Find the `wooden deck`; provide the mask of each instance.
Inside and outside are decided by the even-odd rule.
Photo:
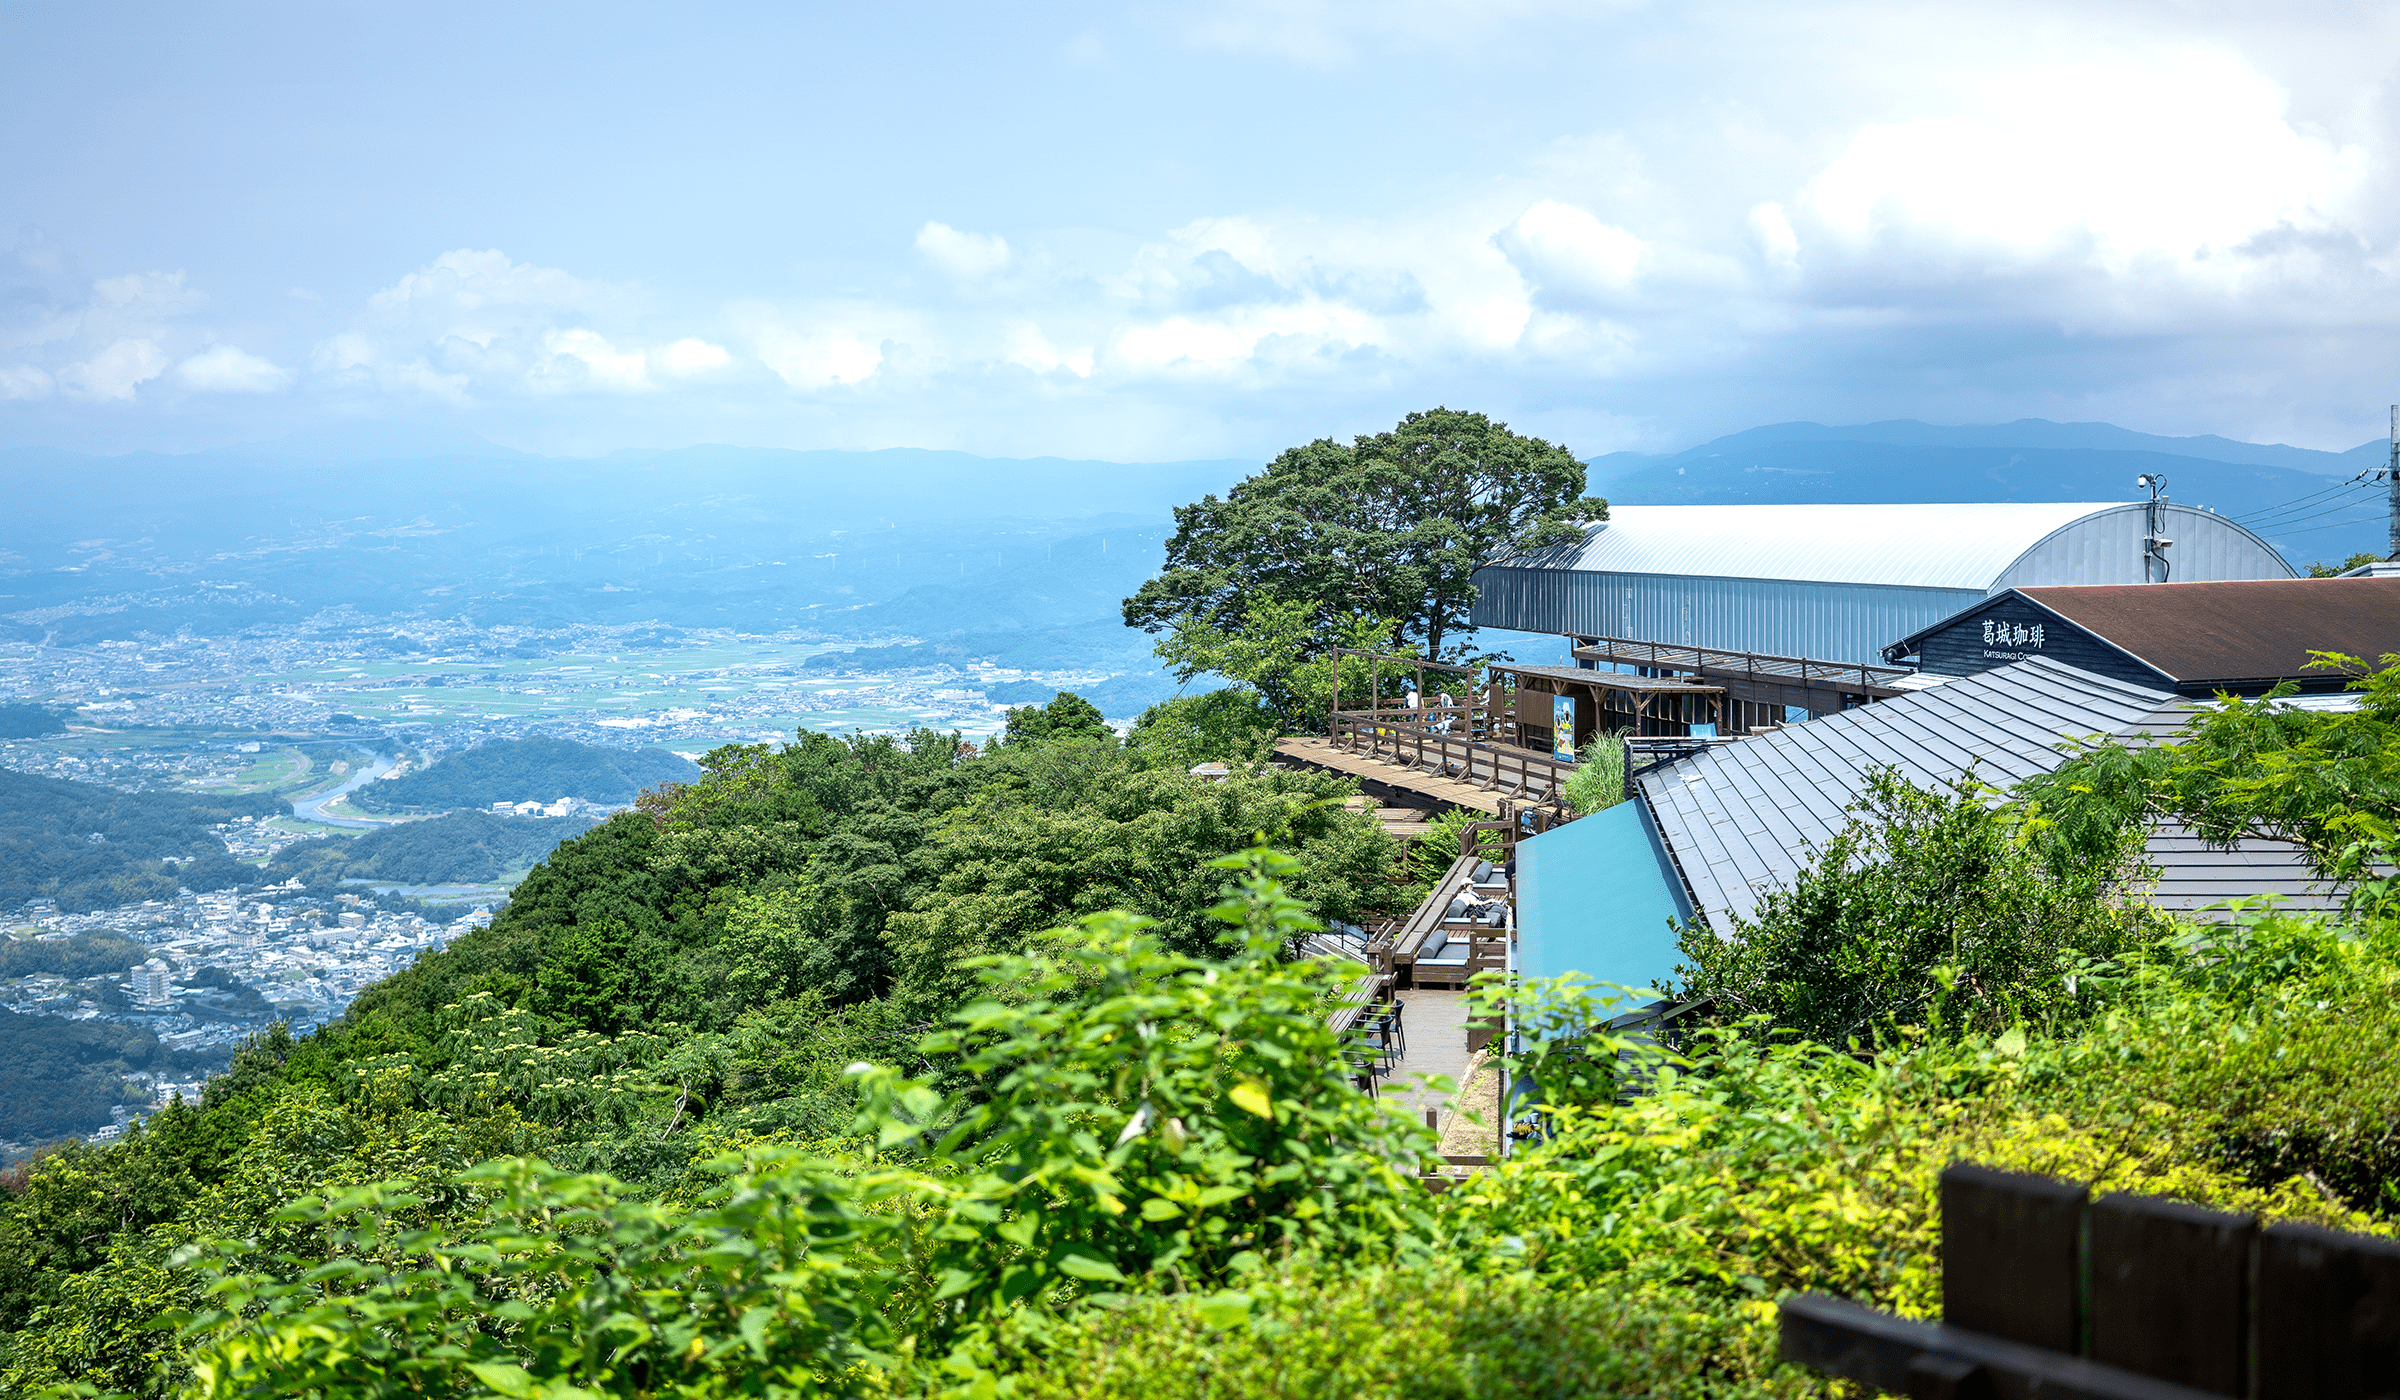
[[[1503,794],[1457,778],[1431,774],[1417,768],[1335,748],[1327,738],[1291,737],[1278,740],[1274,753],[1279,760],[1346,774],[1387,788],[1496,816]]]

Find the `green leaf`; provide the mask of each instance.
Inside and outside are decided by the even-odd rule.
[[[1235,1105],[1257,1116],[1271,1120],[1274,1116],[1273,1104],[1264,1086],[1254,1080],[1243,1080],[1236,1083],[1229,1093],[1229,1097]]]
[[[1059,1270],[1075,1278],[1091,1281],[1122,1283],[1127,1279],[1115,1266],[1096,1254],[1077,1251],[1062,1252],[1056,1262]]]
[[[1251,1295],[1239,1292],[1229,1292],[1202,1299],[1195,1308],[1203,1323],[1214,1328],[1224,1329],[1242,1325],[1247,1321],[1253,1302]]]
[[[521,1367],[508,1363],[469,1363],[467,1369],[494,1391],[502,1395],[512,1397],[526,1397],[535,1393],[534,1379]]]
[[[962,1294],[974,1288],[978,1281],[977,1275],[957,1268],[945,1269],[940,1279],[933,1297],[933,1301],[942,1301]]]
[[[747,1309],[739,1319],[738,1328],[745,1342],[754,1356],[764,1359],[768,1352],[767,1331],[775,1316],[775,1311],[771,1306],[759,1305]]]

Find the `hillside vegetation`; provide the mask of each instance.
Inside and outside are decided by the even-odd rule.
[[[109,1121],[111,1107],[128,1100],[123,1081],[130,1073],[167,1067],[157,1036],[145,1029],[98,1021],[69,1022],[53,1016],[20,1014],[0,1008],[0,1140],[35,1144],[67,1134],[80,1134]],[[117,967],[115,975],[121,977],[127,964]]]
[[[0,1385],[188,1395],[947,1395],[1124,1396],[1833,1394],[1774,1359],[1772,1300],[1810,1288],[1926,1317],[1939,1310],[1938,1172],[1962,1158],[2280,1218],[2399,1234],[2400,898],[2379,878],[2400,808],[2400,664],[2364,681],[2366,708],[2344,716],[2234,701],[2168,747],[2094,747],[2024,792],[1880,790],[1837,844],[1734,945],[1693,940],[1687,984],[1715,991],[1721,1016],[1664,1047],[1599,1031],[1612,994],[1571,979],[1487,991],[1529,1034],[1515,1069],[1541,1086],[1540,1130],[1507,1163],[1439,1196],[1417,1182],[1431,1136],[1358,1092],[1322,1008],[1353,971],[1287,955],[1318,921],[1403,906],[1391,848],[1329,778],[1244,769],[1208,785],[1151,744],[1225,728],[1157,713],[1121,745],[1066,696],[980,755],[939,734],[720,750],[700,782],[559,847],[496,924],[369,991],[343,1021],[303,1040],[263,1037],[204,1096],[117,1147],[48,1156],[0,1212]],[[2139,824],[2155,809],[2204,831],[2280,834],[2357,892],[2345,916],[2182,924],[2140,899]]]
[[[392,812],[487,808],[494,802],[549,801],[564,796],[610,805],[630,803],[643,789],[694,779],[700,770],[677,755],[644,749],[610,749],[558,739],[538,737],[491,742],[440,758],[422,770],[367,785],[350,799],[366,810]]]
[[[209,827],[242,816],[269,816],[289,811],[287,805],[265,796],[199,796],[171,793],[126,794],[111,788],[0,770],[0,909],[12,909],[31,897],[51,897],[68,913],[157,898],[172,898],[181,886],[205,891],[233,886],[256,877],[253,869],[234,861]]]
[[[0,739],[32,738],[66,732],[66,725],[61,715],[49,707],[25,704],[0,704]]]
[[[358,837],[330,836],[286,845],[269,861],[261,878],[266,884],[296,877],[310,887],[338,884],[349,878],[415,885],[485,882],[527,867],[548,854],[562,841],[579,836],[594,824],[585,818],[505,818],[489,812],[463,811],[387,827]]]
[[[257,1038],[203,1094],[115,1146],[44,1156],[0,1209],[0,1390],[59,1395],[706,1399],[721,1397],[1832,1396],[1837,1388],[1775,1360],[1774,1300],[1813,1289],[1924,1317],[1940,1309],[1937,1176],[1961,1159],[2324,1225],[2400,1235],[2400,881],[2400,656],[2359,677],[2355,714],[2227,701],[2166,745],[2094,744],[2020,790],[1876,788],[1816,863],[1728,940],[1690,929],[1674,992],[1711,998],[1667,1043],[1609,1032],[1624,995],[1575,977],[1516,985],[1487,975],[1479,1009],[1523,1033],[1508,1068],[1533,1090],[1506,1162],[1436,1194],[1432,1133],[1354,1086],[1359,1050],[1325,1020],[1358,964],[1296,956],[1312,932],[1407,910],[1424,891],[1344,779],[1259,765],[1272,736],[1358,684],[1331,645],[1457,645],[1451,616],[1473,600],[1463,512],[1530,539],[1600,511],[1560,453],[1474,415],[1435,413],[1373,438],[1295,450],[1259,488],[1182,513],[1164,581],[1135,600],[1177,670],[1241,683],[1157,706],[1119,740],[1082,697],[1018,710],[984,749],[935,731],[718,749],[699,775],[554,849],[493,923],[366,990],[336,1025]],[[2169,918],[2146,900],[2141,837],[2161,817],[2209,838],[2288,839],[2352,898],[2338,919],[2249,910],[2208,925]],[[1486,501],[1416,491],[1388,558],[1439,595],[1412,616],[1345,582],[1347,540],[1449,453],[1531,479]],[[1319,507],[1339,559],[1308,553]]]

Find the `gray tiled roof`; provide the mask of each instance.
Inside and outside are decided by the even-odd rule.
[[[2190,706],[2178,697],[2036,658],[1705,752],[1642,776],[1639,785],[1699,910],[1719,932],[1730,932],[1733,918],[1752,918],[1761,893],[1789,882],[1844,825],[1846,808],[1863,793],[1869,772],[1887,765],[1921,786],[1945,783],[1971,768],[1997,788],[2058,766],[2066,739],[2098,734],[2162,736],[2180,725]],[[2156,897],[2183,909],[2241,894],[2271,892],[2303,896],[2309,879],[2291,850],[2256,842],[2235,851],[2211,851],[2181,832],[2162,832],[2149,843],[2150,860],[2162,870]],[[2322,895],[2293,902],[2323,905]]]

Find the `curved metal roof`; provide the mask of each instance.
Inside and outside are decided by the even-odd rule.
[[[1612,507],[1609,521],[1588,527],[1580,552],[1571,546],[1508,563],[1588,571],[1986,590],[2020,556],[2058,531],[2091,514],[2130,508],[2122,502],[2080,503],[1785,504]]]

